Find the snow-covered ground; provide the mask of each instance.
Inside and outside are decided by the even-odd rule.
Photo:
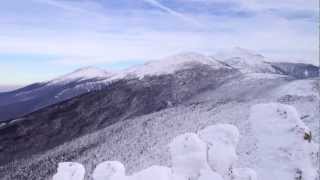
[[[152,166],[134,174],[130,175],[126,175],[125,168],[123,164],[117,161],[108,161],[98,164],[93,172],[92,176],[94,180],[173,180],[258,180],[255,171],[247,168],[234,168],[234,165],[237,160],[237,157],[235,149],[238,142],[239,136],[238,130],[235,126],[226,124],[219,124],[214,126],[210,126],[198,132],[198,134],[192,133],[186,133],[175,137],[169,145],[169,149],[171,156],[171,167],[157,166]],[[84,169],[82,165],[78,163],[64,162],[59,164],[57,172],[54,176],[52,180],[84,180]]]
[[[98,164],[93,172],[92,176],[94,180],[194,180],[270,180],[317,180],[318,176],[317,171],[319,164],[319,146],[313,141],[310,129],[301,121],[299,114],[293,106],[285,105],[278,103],[254,104],[250,109],[249,122],[250,122],[255,141],[253,154],[256,158],[255,163],[250,166],[254,169],[240,167],[236,162],[239,160],[236,150],[240,138],[240,132],[236,126],[228,124],[218,124],[210,126],[200,130],[196,133],[185,133],[174,138],[169,144],[170,160],[171,162],[169,167],[154,165],[131,175],[127,175],[123,164],[117,161],[108,161]],[[83,166],[76,163],[60,163],[56,174],[53,180],[74,179],[77,175],[78,180],[82,180],[84,176]]]
[[[171,167],[171,157],[170,152],[167,146],[173,138],[185,133],[196,132],[209,126],[221,123],[231,124],[237,127],[240,133],[240,137],[236,152],[238,159],[234,165],[235,169],[235,173],[244,171],[248,174],[252,174],[251,168],[257,170],[258,178],[261,179],[265,176],[258,167],[264,163],[259,155],[266,153],[258,151],[264,145],[259,143],[259,138],[264,136],[257,136],[250,114],[252,107],[257,104],[264,103],[272,103],[276,102],[289,105],[295,107],[299,113],[298,117],[302,120],[311,131],[312,135],[314,141],[319,142],[319,119],[320,115],[319,106],[319,97],[311,94],[319,92],[318,79],[299,80],[289,81],[284,77],[280,77],[276,75],[267,78],[263,75],[251,75],[255,78],[249,78],[247,75],[236,80],[229,82],[214,90],[203,92],[181,105],[153,113],[119,122],[113,125],[69,142],[48,151],[43,154],[35,155],[28,159],[20,160],[0,169],[11,173],[11,175],[17,174],[32,174],[50,179],[53,172],[52,167],[56,166],[59,162],[71,160],[83,164],[86,169],[86,179],[91,179],[91,175],[98,164],[104,161],[119,161],[123,163],[126,168],[126,174],[130,176],[147,168],[155,165],[160,166]],[[295,83],[306,83],[305,89],[306,95],[298,93],[300,86]],[[296,173],[301,171],[291,171],[294,166],[291,164],[288,171]],[[9,171],[12,167],[16,167],[19,171]],[[11,179],[8,173],[3,179]],[[37,167],[35,171],[28,167]],[[292,149],[292,152],[296,153],[296,149]],[[297,137],[292,134],[288,137]]]
[[[251,108],[249,121],[251,122],[254,134],[257,141],[255,155],[257,158],[255,169],[256,169],[260,179],[265,180],[269,179],[278,180],[289,180],[293,179],[306,180],[315,180],[318,176],[317,171],[319,163],[315,160],[319,157],[319,145],[313,142],[311,130],[301,121],[299,114],[293,106],[286,105],[275,103],[270,103],[268,104],[262,104],[256,105]]]

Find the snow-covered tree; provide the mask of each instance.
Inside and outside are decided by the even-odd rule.
[[[63,162],[58,164],[58,168],[57,173],[53,176],[53,180],[83,180],[85,175],[85,169],[82,164],[73,162]]]

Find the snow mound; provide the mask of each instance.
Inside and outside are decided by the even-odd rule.
[[[234,180],[258,180],[258,179],[257,175],[255,171],[249,168],[234,168],[233,170],[233,174],[231,179]]]
[[[85,169],[82,164],[77,163],[73,162],[63,162],[58,164],[58,168],[57,173],[53,176],[53,180],[83,180],[85,175]]]
[[[184,177],[188,179],[196,179],[201,171],[209,170],[209,167],[207,163],[207,147],[205,143],[199,138],[197,134],[191,133],[187,133],[177,137],[173,139],[169,146],[171,155],[173,173]]]
[[[125,168],[123,164],[117,161],[109,161],[101,163],[95,168],[95,169],[92,176],[96,180],[126,180],[125,173]]]
[[[294,107],[276,103],[270,103],[268,104],[259,104],[252,107],[249,120],[252,124],[253,130],[257,140],[257,157],[259,158],[256,169],[259,175],[260,179],[265,180],[273,179],[274,180],[289,180],[293,179],[316,180],[316,166],[312,159],[317,151],[314,147],[316,146],[312,141],[312,135],[310,131],[301,120],[299,115]]]
[[[111,79],[119,79],[124,78],[128,76],[132,76],[136,77],[141,78],[148,75],[156,75],[171,74],[179,70],[182,70],[187,69],[195,65],[196,64],[208,65],[212,68],[217,68],[215,69],[223,68],[221,67],[228,68],[214,59],[214,58],[196,53],[190,53],[192,52],[188,53],[183,53],[175,55],[161,59],[148,62],[141,66],[136,66],[128,69],[118,74]]]
[[[84,80],[99,78],[107,78],[111,77],[112,73],[107,72],[101,69],[93,67],[84,67],[86,68],[81,68],[63,76],[57,78],[48,82],[50,85],[57,84],[63,84],[71,82],[71,81]]]
[[[246,168],[234,168],[233,165],[237,158],[235,151],[235,148],[238,142],[239,136],[238,130],[235,126],[226,124],[218,124],[220,125],[211,126],[196,133],[189,133],[183,134],[173,139],[169,146],[169,150],[171,154],[172,167],[152,166],[148,168],[129,176],[125,174],[125,168],[120,162],[114,161],[107,161],[97,165],[92,176],[94,180],[176,180],[256,180],[256,175],[253,170]],[[77,180],[82,180],[84,175],[84,170],[83,166],[76,163],[70,165],[69,163],[59,163],[58,173],[54,176],[54,180]]]
[[[130,175],[130,180],[170,180],[171,178],[171,169],[166,167],[160,166],[152,166],[148,168],[132,175],[131,177]]]
[[[208,162],[211,168],[220,174],[224,177],[226,177],[231,173],[230,171],[234,165],[237,160],[237,155],[235,149],[239,140],[239,131],[235,126],[226,124],[218,124],[220,125],[210,126],[200,131],[199,135],[202,140],[208,144]]]

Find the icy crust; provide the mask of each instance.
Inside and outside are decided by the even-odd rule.
[[[189,133],[183,134],[173,139],[169,146],[169,150],[171,154],[171,168],[162,166],[152,166],[146,169],[131,175],[126,175],[124,165],[116,161],[107,161],[97,165],[92,176],[94,180],[176,180],[257,180],[256,172],[248,168],[235,168],[234,165],[237,159],[237,155],[235,149],[238,142],[239,136],[238,130],[235,126],[226,124],[218,124],[220,125],[210,126],[196,133]],[[70,168],[70,164],[66,163],[59,164],[57,175],[54,176],[54,180],[58,180],[58,176],[62,180],[66,179],[73,180],[76,174],[77,180],[83,180],[84,176],[84,170],[83,166],[77,163],[71,164],[77,168]]]
[[[312,135],[310,131],[301,120],[299,115],[294,107],[276,103],[270,103],[268,104],[261,104],[252,106],[249,120],[252,124],[253,130],[257,140],[256,155],[259,159],[256,168],[260,178],[265,180],[269,179],[278,180],[289,180],[293,179],[302,180],[315,180],[317,176],[316,168],[317,158],[317,145],[312,142]]]

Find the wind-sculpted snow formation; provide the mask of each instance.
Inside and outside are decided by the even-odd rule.
[[[219,125],[210,126],[196,133],[189,133],[183,134],[173,139],[169,145],[169,149],[171,156],[171,168],[162,166],[153,166],[131,175],[126,175],[124,165],[117,161],[108,161],[98,164],[93,172],[92,177],[95,180],[180,180],[256,180],[257,178],[256,172],[248,168],[235,168],[235,163],[237,160],[236,147],[238,142],[239,136],[238,130],[235,126],[227,124],[217,124]],[[58,171],[52,180],[62,180],[66,179],[77,180],[82,180],[84,177],[84,173],[83,166],[77,163],[65,162],[59,164]]]
[[[318,176],[317,171],[317,167],[319,167],[319,145],[312,141],[312,134],[308,127],[301,121],[300,116],[293,106],[274,103],[267,104],[260,104],[252,107],[249,120],[252,124],[252,127],[257,140],[256,155],[259,158],[257,162],[256,169],[261,179],[268,180],[266,179],[281,180],[315,180]]]
[[[237,127],[229,124],[218,124],[211,126],[205,128],[196,133],[185,133],[174,138],[169,145],[169,150],[171,157],[171,161],[169,167],[159,166],[153,166],[131,175],[126,174],[125,166],[121,163],[116,161],[106,161],[96,166],[91,177],[95,180],[197,180],[271,180],[318,180],[319,172],[316,171],[319,166],[319,145],[313,142],[312,134],[308,127],[301,120],[299,114],[293,106],[276,103],[267,103],[265,104],[258,104],[251,107],[249,118],[250,128],[252,128],[255,147],[252,156],[256,157],[254,161],[250,164],[250,168],[242,168],[238,160],[238,154],[236,149],[240,135]],[[70,168],[71,167],[59,165],[58,171],[55,177],[70,176],[68,179],[75,178],[71,174],[78,175],[83,175],[79,180],[84,179],[83,170],[78,164],[74,165],[80,168]],[[67,173],[69,168],[71,172],[77,169],[80,172]],[[62,178],[53,180],[64,180]]]

